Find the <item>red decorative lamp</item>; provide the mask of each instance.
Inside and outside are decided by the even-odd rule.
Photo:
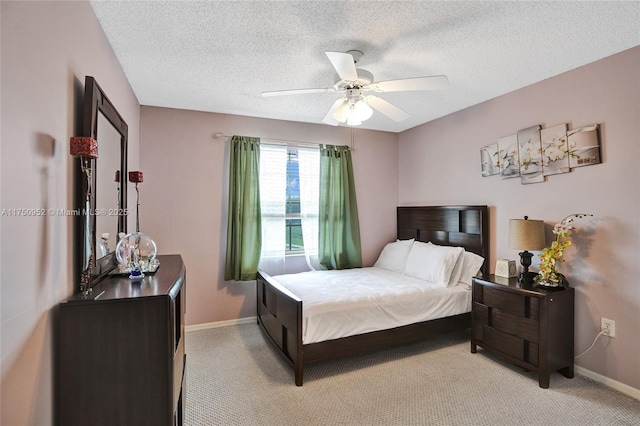
[[[92,175],[91,160],[98,158],[98,144],[97,140],[90,137],[70,137],[70,155],[74,157],[79,157],[82,172],[85,174],[87,181],[85,195],[85,223],[84,228],[86,233],[85,238],[91,233],[90,228],[92,186]],[[91,276],[92,269],[95,265],[95,254],[93,248],[88,256],[85,255],[84,262],[80,279],[80,292],[86,295],[88,292]]]
[[[70,154],[74,157],[79,157],[81,161],[81,167],[88,179],[88,183],[86,196],[90,198],[91,192],[91,173],[90,160],[98,158],[98,141],[90,137],[71,137],[70,142]]]
[[[139,220],[139,191],[138,184],[143,182],[143,171],[130,171],[128,177],[130,182],[135,183],[136,193],[137,193],[136,216],[136,232],[140,233]]]
[[[143,181],[143,172],[141,171],[133,171],[129,172],[129,181],[133,183],[142,183]]]
[[[71,137],[70,144],[70,154],[75,157],[84,157],[88,159],[98,158],[98,144],[96,140],[90,137]]]
[[[121,239],[116,248],[116,257],[123,270],[128,271],[130,280],[135,283],[143,279],[146,273],[152,273],[156,271],[159,266],[159,262],[156,258],[157,248],[155,241],[148,235],[140,232],[139,219],[139,189],[138,184],[144,180],[142,171],[132,171],[128,173],[128,180],[135,184],[137,196],[136,213],[136,232],[128,234]]]

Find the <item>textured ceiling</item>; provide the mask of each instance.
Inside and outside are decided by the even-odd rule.
[[[341,96],[337,92],[263,98],[260,92],[273,90],[332,87],[337,77],[324,52],[356,49],[365,53],[357,66],[372,72],[376,81],[444,74],[449,77],[450,87],[446,90],[391,93],[378,95],[410,114],[410,118],[398,123],[377,112],[359,127],[370,129],[399,132],[575,68],[640,44],[640,1],[564,2],[483,2],[433,1],[411,2],[367,1],[241,1],[91,1],[92,6],[141,104],[148,105],[313,123],[320,123],[334,101]]]

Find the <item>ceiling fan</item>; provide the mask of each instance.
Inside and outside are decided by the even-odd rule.
[[[323,120],[325,124],[336,125],[345,122],[349,125],[358,125],[372,116],[374,109],[396,121],[401,121],[409,117],[408,113],[385,100],[373,94],[365,95],[366,92],[380,93],[406,91],[421,91],[448,88],[448,78],[443,75],[421,77],[374,82],[373,74],[363,69],[358,69],[355,65],[363,55],[361,51],[351,50],[345,53],[328,51],[324,52],[335,69],[340,79],[332,87],[326,88],[296,89],[261,92],[264,97],[288,95],[341,92],[346,95],[335,101]]]

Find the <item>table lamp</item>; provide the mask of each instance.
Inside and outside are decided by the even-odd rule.
[[[519,275],[517,280],[522,283],[528,280],[529,268],[533,254],[528,251],[533,251],[542,250],[545,246],[544,223],[542,220],[529,220],[527,215],[523,219],[511,219],[509,222],[509,248],[523,250],[519,253],[521,263],[523,267],[523,271]]]

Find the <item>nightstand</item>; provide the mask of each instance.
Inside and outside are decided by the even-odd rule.
[[[471,352],[475,354],[478,346],[514,364],[537,373],[540,388],[549,388],[550,372],[558,371],[566,377],[572,378],[574,374],[574,288],[547,289],[530,284],[519,283],[516,278],[503,278],[490,275],[486,278],[474,278],[472,289],[472,325]]]

